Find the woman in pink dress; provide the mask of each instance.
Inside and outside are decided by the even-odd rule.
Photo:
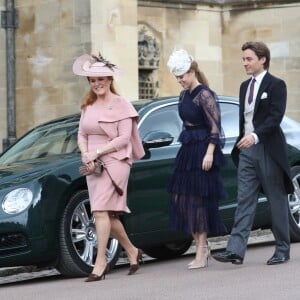
[[[108,271],[108,265],[106,261],[105,253],[108,240],[111,235],[118,240],[126,252],[130,263],[129,275],[134,274],[139,267],[139,263],[142,257],[142,252],[131,243],[122,224],[118,218],[119,214],[131,212],[127,206],[127,185],[131,166],[134,161],[144,156],[144,150],[138,133],[137,124],[138,115],[132,104],[116,92],[113,83],[113,76],[120,73],[119,69],[101,56],[89,55],[85,54],[76,59],[73,65],[73,72],[77,75],[87,77],[90,87],[90,91],[86,96],[81,106],[81,116],[78,134],[78,145],[81,153],[85,171],[92,213],[95,219],[98,245],[97,256],[93,270],[85,282],[97,281],[105,279],[105,275]],[[105,163],[105,168],[101,175],[95,173],[97,169],[96,159],[100,159]]]

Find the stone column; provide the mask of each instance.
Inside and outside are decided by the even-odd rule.
[[[107,59],[124,70],[123,75],[115,77],[116,83],[116,87],[119,93],[131,101],[138,99],[138,61],[137,40],[138,36],[137,19],[137,0],[112,0],[108,1],[104,0],[91,0],[91,38],[92,44],[91,48],[93,53],[98,54],[99,50],[106,60]]]

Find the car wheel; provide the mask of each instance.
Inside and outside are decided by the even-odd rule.
[[[179,256],[186,252],[190,247],[192,242],[192,240],[184,240],[186,241],[167,243],[159,246],[148,248],[143,248],[143,251],[148,255],[154,258],[163,259],[178,257]]]
[[[300,166],[295,166],[291,168],[291,173],[294,186],[295,190],[293,194],[289,195],[289,200],[290,216],[289,214],[290,220],[290,233],[291,241],[294,242],[299,242],[300,240]]]
[[[97,251],[97,240],[94,222],[94,219],[90,211],[90,206],[88,192],[86,190],[75,193],[70,200],[65,209],[61,220],[59,240],[60,242],[60,256],[57,268],[62,275],[74,277],[85,276],[91,272],[95,262]],[[116,239],[110,238],[107,246],[106,255],[107,261],[112,269],[116,263],[119,257],[121,251],[121,247]]]

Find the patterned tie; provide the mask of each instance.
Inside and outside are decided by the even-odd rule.
[[[248,99],[248,103],[251,104],[253,100],[253,95],[254,89],[255,79],[253,78],[250,84],[250,89]]]

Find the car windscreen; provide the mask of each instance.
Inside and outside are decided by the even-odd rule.
[[[0,165],[8,165],[13,163],[56,155],[66,154],[78,152],[77,140],[78,122],[72,122],[68,123],[64,122],[53,122],[46,125],[40,126],[30,132],[19,140],[14,145],[1,155],[0,160]]]

